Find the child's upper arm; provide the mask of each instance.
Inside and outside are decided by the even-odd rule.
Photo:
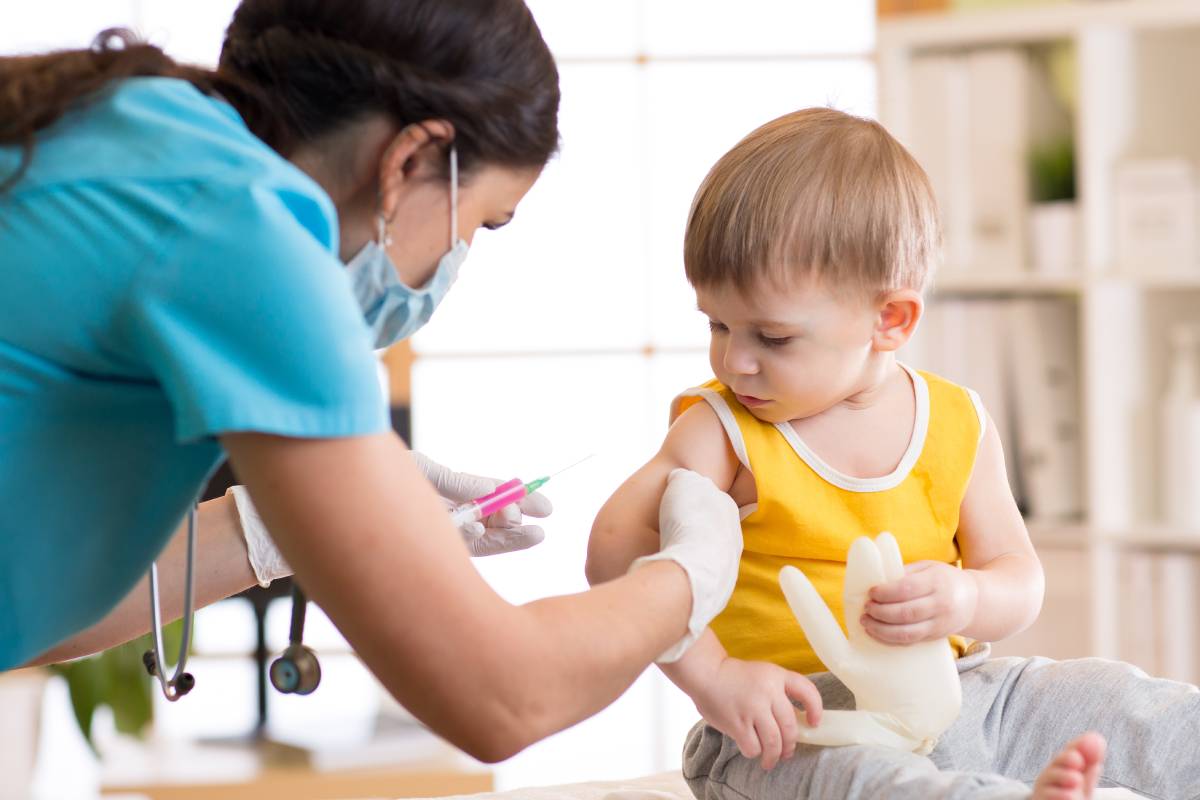
[[[994,421],[988,415],[985,432],[980,443],[973,472],[961,505],[957,538],[962,555],[963,567],[977,569],[1006,554],[1036,555],[1029,538],[1027,529],[1012,494],[1006,471],[1002,444]]]
[[[733,483],[739,464],[719,419],[708,403],[700,402],[690,407],[672,424],[658,453],[621,485],[600,510],[594,523],[589,541],[586,571],[589,582],[596,583],[612,579],[624,573],[635,558],[659,550],[658,525],[659,507],[669,474],[675,468],[686,468],[707,476],[722,490],[728,491]]]

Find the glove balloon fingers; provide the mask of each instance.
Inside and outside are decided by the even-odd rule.
[[[892,582],[902,579],[905,574],[904,566],[898,543],[894,536],[888,532],[883,532],[876,537],[875,543],[881,557],[885,582]]]

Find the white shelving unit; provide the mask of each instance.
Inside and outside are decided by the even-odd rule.
[[[1170,272],[1161,265],[1118,264],[1115,237],[1114,175],[1116,165],[1128,158],[1184,157],[1200,168],[1200,3],[1195,0],[1081,0],[1072,3],[989,11],[916,14],[880,22],[877,44],[881,121],[903,142],[913,134],[917,109],[912,78],[914,59],[927,55],[956,55],[1005,46],[1033,50],[1057,43],[1073,44],[1078,92],[1072,121],[1080,224],[1078,270],[1068,275],[1042,275],[1028,270],[995,273],[947,270],[935,291],[951,297],[1058,297],[1078,304],[1079,410],[1083,433],[1083,519],[1031,524],[1032,535],[1046,561],[1049,583],[1046,609],[1030,641],[1061,643],[1053,656],[1096,655],[1133,661],[1150,670],[1194,681],[1200,679],[1190,629],[1195,627],[1196,587],[1180,565],[1200,555],[1200,531],[1168,530],[1162,526],[1157,486],[1159,423],[1157,408],[1164,386],[1166,337],[1169,325],[1185,319],[1200,320],[1200,263],[1190,275]],[[1153,654],[1147,652],[1141,628],[1158,620]],[[1130,589],[1129,572],[1139,573],[1145,593]],[[1146,567],[1150,555],[1164,557],[1162,566]],[[1075,602],[1066,614],[1052,604]]]

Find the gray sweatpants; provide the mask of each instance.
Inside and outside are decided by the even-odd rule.
[[[734,741],[701,721],[689,734],[684,749],[683,774],[696,797],[705,800],[844,800],[852,798],[933,800],[937,798],[1026,798],[1037,775],[1067,742],[1087,730],[1098,730],[1109,742],[1100,787],[1126,787],[1144,795],[1165,800],[1197,800],[1200,796],[1200,691],[1195,686],[1151,677],[1127,664],[1097,658],[1057,662],[1046,658],[990,658],[988,645],[976,645],[958,663],[963,693],[962,713],[928,757],[872,746],[824,747],[800,745],[793,758],[768,771],[740,754]],[[809,675],[821,692],[826,709],[853,709],[854,698],[832,673]]]

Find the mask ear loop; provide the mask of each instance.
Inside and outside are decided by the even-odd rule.
[[[450,234],[450,249],[453,250],[458,240],[458,163],[456,146],[452,143],[450,147],[449,157],[450,181],[451,227]]]
[[[389,226],[389,222],[385,217],[381,211],[377,217],[377,234],[376,241],[380,246],[385,248],[390,246],[393,242],[390,232]]]

